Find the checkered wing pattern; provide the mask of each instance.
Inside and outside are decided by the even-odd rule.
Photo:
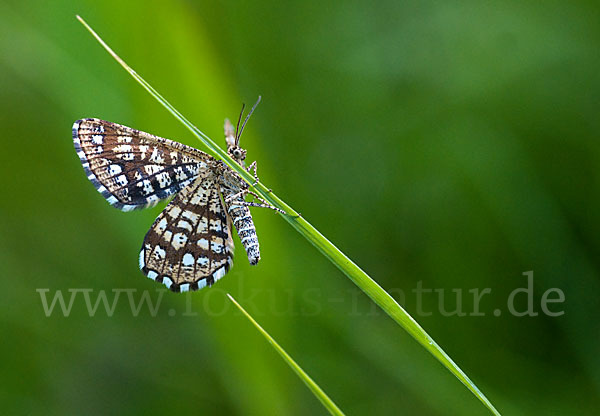
[[[233,241],[231,237],[231,224],[225,210],[221,196],[217,178],[212,171],[207,171],[192,184],[180,191],[166,208],[159,215],[145,237],[140,254],[140,268],[150,278],[162,283],[175,292],[195,290],[211,285],[226,274],[233,264]]]
[[[88,178],[110,204],[124,211],[129,211],[153,206],[161,200],[168,198],[192,183],[200,175],[209,168],[208,164],[215,161],[210,156],[198,150],[174,141],[162,138],[121,125],[97,119],[90,118],[76,121],[73,126],[73,139],[75,148]]]

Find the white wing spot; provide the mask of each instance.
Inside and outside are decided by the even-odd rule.
[[[209,241],[203,238],[199,240],[198,241],[197,243],[200,248],[204,250],[208,250],[209,248]]]
[[[214,280],[216,281],[223,277],[226,273],[224,266],[213,273]]]
[[[111,164],[113,165],[110,165],[108,170],[110,175],[111,176],[115,176],[121,173],[122,171],[122,167],[116,164]]]
[[[181,208],[177,206],[173,206],[167,213],[173,218],[177,218],[181,212]]]
[[[133,148],[131,145],[126,144],[122,144],[114,147],[113,151],[122,159],[125,160],[132,160],[134,159]]]
[[[188,177],[185,173],[182,167],[178,167],[174,169],[174,171],[176,174],[176,179],[179,181],[183,181],[187,179],[188,179]]]
[[[187,253],[183,256],[182,260],[182,264],[185,266],[191,266],[194,264],[195,260],[192,254],[188,253]]]
[[[140,145],[139,147],[141,154],[141,159],[144,160],[146,156],[146,152],[148,151],[149,147],[150,146],[144,145]]]
[[[154,250],[153,254],[156,260],[160,260],[164,259],[166,255],[166,251],[159,246],[156,246]]]
[[[162,170],[162,166],[156,165],[147,165],[145,166],[144,167],[145,172],[146,170],[147,175],[154,175],[154,174],[159,172]]]
[[[188,231],[192,232],[193,230],[192,225],[188,222],[184,220],[180,220],[177,225],[177,227],[188,230]]]
[[[148,195],[152,193],[153,193],[154,190],[151,184],[151,183],[148,179],[144,179],[143,181],[137,183],[137,186],[141,188],[142,188],[142,194],[144,195]]]
[[[171,244],[175,250],[178,250],[184,246],[188,239],[187,235],[186,235],[182,233],[178,233],[173,236],[173,239],[171,243]]]
[[[155,163],[156,163],[160,164],[164,162],[164,158],[159,154],[159,150],[156,146],[150,156],[149,160]]]
[[[182,218],[186,218],[190,220],[193,224],[194,223],[198,220],[198,215],[189,210],[185,210],[182,214]]]
[[[211,219],[210,222],[210,230],[212,231],[216,231],[218,232],[222,230],[221,221],[219,220],[215,220]]]
[[[153,206],[160,201],[160,199],[157,195],[153,194],[154,195],[151,195],[146,198],[146,206],[149,207]]]
[[[167,172],[162,172],[156,176],[157,179],[161,188],[165,188],[171,184],[171,179]]]
[[[199,167],[199,165],[197,164],[193,165],[188,166],[189,171],[194,175],[198,175]]]
[[[124,186],[127,185],[128,181],[125,175],[121,175],[116,178],[117,185],[118,183],[120,186]]]
[[[131,145],[126,144],[123,144],[115,146],[113,151],[116,153],[127,153],[132,152],[133,148]]]
[[[164,276],[163,279],[163,285],[164,283],[166,287],[167,285],[167,288],[170,288],[173,283],[172,279],[170,277],[166,276]]]
[[[223,244],[220,244],[215,242],[211,242],[211,250],[216,253],[222,253],[224,248]]]
[[[206,234],[208,230],[208,221],[206,217],[201,217],[198,223],[197,229],[197,233],[200,234]]]
[[[120,143],[131,143],[132,139],[132,137],[128,135],[121,135],[117,137],[117,141]]]
[[[167,222],[166,218],[161,218],[156,227],[157,231],[161,232],[165,230],[166,230],[168,222]]]

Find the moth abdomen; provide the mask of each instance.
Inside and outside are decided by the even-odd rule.
[[[256,265],[260,259],[260,253],[259,244],[253,220],[248,207],[243,205],[242,204],[244,199],[240,198],[238,200],[234,200],[228,207],[228,212],[232,219],[232,220],[242,244],[247,252],[249,263],[252,265]]]

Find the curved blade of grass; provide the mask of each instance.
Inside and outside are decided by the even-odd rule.
[[[326,409],[333,415],[345,415],[327,395],[312,379],[286,352],[253,318],[230,294],[227,294],[232,303],[237,307],[256,328],[267,340],[277,352],[281,355],[284,360],[307,386],[312,392],[321,402]]]
[[[378,284],[300,215],[259,181],[254,187],[255,191],[274,206],[286,212],[283,218],[287,221],[303,236],[309,241],[379,306],[449,370],[453,374],[495,415],[501,415],[486,397],[459,367],[409,314],[382,288]],[[163,106],[171,113],[201,141],[207,146],[210,152],[223,160],[229,167],[235,171],[249,184],[254,184],[253,176],[236,163],[229,155],[189,121],[180,113],[149,84],[120,58],[81,17],[76,17],[116,61]]]

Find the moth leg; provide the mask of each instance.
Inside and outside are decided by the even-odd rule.
[[[255,180],[255,181],[252,185],[252,186],[256,186],[258,184],[259,180],[258,176],[257,175],[257,163],[258,162],[254,161],[245,169],[250,173],[251,170],[253,170],[253,176]]]
[[[273,206],[255,193],[246,189],[244,189],[236,194],[228,196],[225,200],[226,204],[231,204],[232,201],[237,200],[236,202],[244,206],[250,206],[255,207],[268,208],[276,211],[282,214],[286,215],[286,212],[280,209]],[[250,202],[244,201],[243,198],[249,194],[251,195],[262,203]]]
[[[247,191],[247,194],[253,195],[252,196],[262,202],[262,204],[250,205],[248,206],[254,206],[259,207],[272,209],[281,213],[285,215],[285,211],[282,210],[273,206],[255,193],[251,191]]]
[[[259,204],[259,203],[243,201],[239,204],[241,205],[251,207],[269,208],[278,212],[285,215],[285,211],[284,211],[269,204]]]
[[[257,161],[253,161],[248,167],[247,170],[249,173],[252,168],[253,170],[253,174],[255,181],[252,185],[252,186],[256,186],[258,184],[259,180],[257,173]],[[273,189],[269,188],[267,190],[268,193],[271,193]]]

